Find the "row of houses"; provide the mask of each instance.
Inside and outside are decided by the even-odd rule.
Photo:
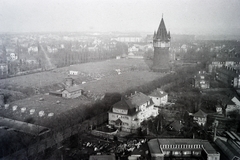
[[[227,66],[222,66],[224,67],[217,68],[216,71],[216,79],[220,81],[228,86],[231,86],[235,88],[240,88],[240,70],[239,70],[240,68],[233,67]]]

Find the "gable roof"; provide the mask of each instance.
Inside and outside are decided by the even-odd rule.
[[[119,118],[114,122],[117,124],[122,124],[121,118],[120,120]]]
[[[158,88],[157,89],[152,92],[151,92],[149,96],[155,97],[159,97],[159,98],[163,97],[167,95],[167,93],[162,90]]]
[[[139,106],[140,106],[148,101],[151,103],[151,98],[144,94],[140,92],[139,92],[129,97],[126,97],[122,98],[122,100],[118,102],[113,105],[113,108],[121,109],[125,109],[127,110],[135,108]]]
[[[184,127],[179,121],[175,121],[171,123],[170,126],[172,126],[173,129],[177,131],[179,131]]]
[[[78,85],[74,86],[73,86],[65,88],[64,92],[65,90],[70,93],[73,92],[81,90],[83,90],[83,88],[81,86]]]
[[[130,108],[133,108],[141,105],[147,102],[148,100],[149,102],[151,98],[144,94],[140,92],[139,92],[137,93],[136,93],[127,99],[126,102]]]
[[[192,115],[195,117],[197,117],[206,118],[207,116],[207,114],[200,109],[199,111]]]

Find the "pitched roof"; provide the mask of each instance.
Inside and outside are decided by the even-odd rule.
[[[172,126],[174,130],[179,131],[184,127],[179,121],[175,121],[171,123],[170,126]]]
[[[121,119],[118,119],[114,122],[117,124],[122,124],[122,123]]]
[[[192,115],[195,117],[200,117],[204,118],[207,117],[207,114],[200,109],[199,111]]]
[[[151,98],[144,94],[140,92],[139,92],[137,93],[136,93],[127,99],[126,102],[130,108],[133,108],[141,105],[147,102],[148,100],[149,102]]]
[[[163,18],[162,18],[158,29],[157,33],[155,37],[156,39],[160,39],[162,41],[169,41],[170,35],[170,33],[168,36],[167,32]]]
[[[149,96],[155,97],[159,97],[159,98],[163,97],[167,95],[167,93],[158,88],[157,89],[152,92],[151,92]]]
[[[122,100],[118,102],[113,105],[113,108],[121,109],[125,109],[127,110],[135,108],[138,106],[139,106],[147,102],[148,101],[150,101],[151,104],[151,98],[144,94],[140,92],[139,92],[137,93],[136,93],[133,95],[129,97],[126,97],[122,98]]]
[[[74,92],[79,90],[83,90],[84,89],[80,86],[76,85],[76,86],[67,87],[65,90],[69,92]]]

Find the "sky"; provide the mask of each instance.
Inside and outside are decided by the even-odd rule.
[[[175,34],[216,35],[240,35],[240,0],[0,0],[0,32],[80,32],[84,31],[103,32],[110,32],[114,31],[127,32],[148,32],[153,33],[158,27],[162,17],[163,16],[167,30]]]

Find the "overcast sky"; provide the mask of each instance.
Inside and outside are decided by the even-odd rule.
[[[157,29],[163,14],[164,21],[167,28],[171,33],[184,34],[210,34],[219,35],[228,34],[226,35],[240,34],[240,0],[0,0],[0,32],[27,32],[70,31],[68,32],[77,31],[136,31],[153,32]]]

